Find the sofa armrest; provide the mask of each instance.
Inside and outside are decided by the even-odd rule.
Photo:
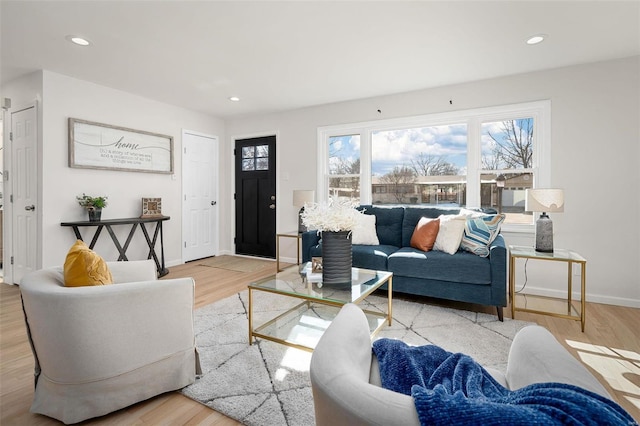
[[[310,230],[312,231],[307,231],[302,234],[302,263],[311,261],[310,249],[318,244],[320,240],[320,233],[316,230]]]
[[[500,233],[491,244],[489,259],[490,259],[492,295],[492,304],[496,306],[507,306],[507,250],[505,241],[503,236]]]

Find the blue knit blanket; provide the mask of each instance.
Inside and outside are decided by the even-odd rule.
[[[618,404],[593,392],[571,385],[556,383],[544,383],[534,384],[512,391],[499,384],[486,370],[470,357],[459,353],[450,353],[435,345],[413,347],[395,339],[379,339],[373,343],[373,350],[378,359],[382,384],[384,388],[412,396],[422,425],[557,425],[639,425]]]

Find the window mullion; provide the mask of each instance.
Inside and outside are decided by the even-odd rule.
[[[361,160],[360,165],[360,190],[361,204],[372,204],[372,190],[371,167],[372,158],[371,141],[371,130],[362,129],[360,133],[360,138],[361,142],[360,149]]]
[[[477,118],[469,118],[467,121],[467,147],[468,151],[467,160],[467,184],[466,205],[470,208],[477,208],[481,206],[481,193],[480,189],[481,185],[480,177],[481,163],[481,121]]]

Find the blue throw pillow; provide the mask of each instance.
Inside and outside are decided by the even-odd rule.
[[[474,218],[469,218],[466,222],[460,248],[482,257],[487,257],[489,254],[489,247],[499,233],[501,225],[506,216],[503,214],[489,215]]]

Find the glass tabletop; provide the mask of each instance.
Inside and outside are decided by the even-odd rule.
[[[509,245],[509,250],[512,256],[516,257],[553,260],[565,261],[586,262],[586,259],[579,254],[570,250],[564,249],[556,249],[552,252],[542,252],[536,251],[534,247],[526,246],[513,246]]]
[[[391,272],[370,270],[358,268],[352,268],[352,280],[351,284],[336,285],[322,284],[322,274],[311,274],[311,263],[308,262],[299,266],[293,266],[271,276],[250,284],[249,288],[253,289],[272,292],[310,300],[339,303],[340,304],[358,302],[388,281],[392,274]]]

